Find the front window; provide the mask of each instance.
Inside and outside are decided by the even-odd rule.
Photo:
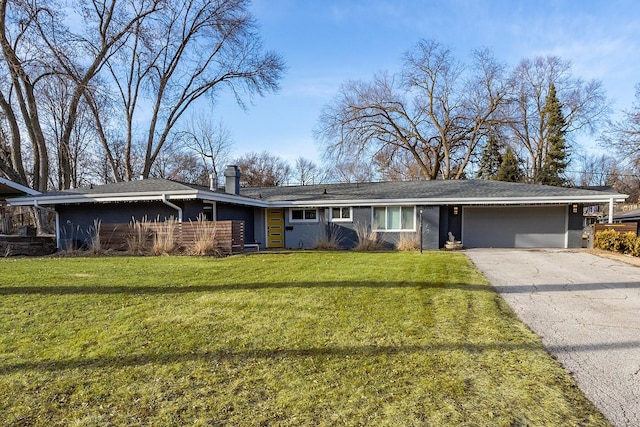
[[[411,206],[391,206],[387,207],[374,207],[373,218],[374,230],[383,231],[415,231],[415,207]]]
[[[317,222],[318,220],[317,209],[303,208],[305,209],[290,209],[290,222]]]
[[[331,221],[336,222],[352,222],[352,207],[334,207],[330,209],[331,217]]]

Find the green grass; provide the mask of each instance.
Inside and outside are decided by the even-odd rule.
[[[140,257],[0,259],[0,425],[76,426],[133,425],[284,425],[493,426],[608,425],[600,413],[587,401],[567,374],[544,350],[538,338],[514,317],[512,312],[463,255],[451,253],[413,253],[300,252],[231,257],[224,259],[185,257]]]

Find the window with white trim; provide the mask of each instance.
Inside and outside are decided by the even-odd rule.
[[[415,231],[415,206],[388,206],[386,207],[374,207],[373,214],[373,229],[379,231]]]
[[[334,207],[330,209],[330,217],[331,221],[336,222],[352,222],[352,207]]]
[[[317,209],[313,208],[294,208],[289,210],[290,216],[290,222],[318,222],[318,214]]]

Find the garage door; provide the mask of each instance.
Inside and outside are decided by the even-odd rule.
[[[462,227],[462,241],[465,247],[532,248],[538,247],[555,248],[564,248],[566,244],[566,228],[567,206],[532,206],[530,207],[467,207],[463,208]]]

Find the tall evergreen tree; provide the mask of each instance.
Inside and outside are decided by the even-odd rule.
[[[524,174],[520,166],[518,158],[509,146],[503,156],[502,155],[503,159],[495,179],[499,181],[514,182],[522,182],[524,179]]]
[[[502,144],[493,131],[488,137],[487,142],[482,152],[478,171],[476,175],[477,178],[491,180],[496,180],[498,172],[503,161],[503,157],[501,153],[502,149]]]
[[[555,86],[552,82],[547,96],[544,111],[544,121],[546,128],[546,153],[538,181],[539,182],[546,185],[561,186],[566,184],[566,180],[563,176],[568,163],[568,155],[565,136],[566,130],[566,121],[562,111],[562,105],[557,97]]]

